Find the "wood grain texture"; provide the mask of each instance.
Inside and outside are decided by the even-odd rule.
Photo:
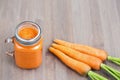
[[[98,48],[105,49],[109,54],[113,56],[120,57],[120,39],[119,41],[120,37],[119,38],[120,32],[120,1],[118,0],[51,0],[0,0],[0,80],[88,80],[88,78],[80,76],[79,74],[73,71],[66,66],[61,62],[53,55],[48,51],[48,48],[52,42],[53,39],[57,38],[62,39],[73,42],[85,44],[93,46]],[[31,70],[23,70],[17,67],[16,66],[13,58],[5,55],[6,50],[13,50],[13,45],[11,44],[5,44],[4,41],[7,37],[10,37],[14,35],[14,33],[16,25],[25,20],[35,21],[36,22],[40,25],[42,26],[44,40],[43,57],[43,62],[41,66],[39,68]],[[102,71],[95,71],[98,73],[110,79],[113,80],[109,75]],[[105,63],[119,70],[120,72],[120,67],[108,62]]]

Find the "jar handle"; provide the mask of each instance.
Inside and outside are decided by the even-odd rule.
[[[12,42],[13,44],[13,38],[15,37],[10,37],[6,39],[5,38],[5,43],[9,43]],[[5,53],[9,56],[12,56],[13,58],[14,54],[14,51],[8,51]]]

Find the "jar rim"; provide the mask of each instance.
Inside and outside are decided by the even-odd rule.
[[[15,33],[15,37],[17,41],[24,45],[31,45],[35,43],[40,39],[41,35],[41,27],[36,23],[32,21],[24,21],[20,23],[19,23],[16,28]],[[27,24],[34,25],[34,27],[36,27],[38,31],[38,34],[33,38],[28,40],[26,39],[21,38],[18,34],[19,29],[25,25]]]

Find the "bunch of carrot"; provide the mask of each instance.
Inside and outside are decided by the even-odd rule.
[[[85,45],[72,43],[65,41],[57,39],[55,39],[54,42],[61,45],[71,48],[83,53],[93,56],[97,57],[103,61],[108,60],[113,62],[119,65],[120,65],[120,58],[112,57],[113,56],[108,56],[107,52],[103,50],[95,48]]]
[[[107,56],[107,53],[103,50],[98,49],[88,46],[84,45],[76,44],[61,40],[55,39],[54,42],[56,42],[51,45],[53,46],[48,49],[54,54],[64,63],[69,67],[81,74],[81,75],[86,74],[93,80],[107,80],[107,79],[92,71],[91,70],[91,69],[100,70],[101,68],[103,69],[112,75],[115,79],[120,80],[120,72],[102,63],[104,61],[107,59],[112,61],[118,64],[120,63],[118,63],[120,60],[119,58],[115,58],[113,57]],[[55,44],[56,43],[58,44]]]

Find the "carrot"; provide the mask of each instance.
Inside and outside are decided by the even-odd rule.
[[[67,56],[63,53],[56,49],[52,47],[50,47],[49,50],[54,54],[63,62],[68,66],[82,75],[86,74],[91,68],[86,64],[73,59]],[[81,66],[81,67],[80,68],[80,66]]]
[[[79,52],[71,48],[64,46],[60,45],[53,43],[55,44],[52,44],[53,47],[61,51],[65,54],[69,56],[70,56],[70,57],[82,62],[87,64],[92,68],[96,70],[99,70],[101,68],[106,71],[114,77],[115,79],[120,80],[120,72],[102,63],[102,62],[99,58],[85,54]]]
[[[75,60],[70,57],[66,55],[62,52],[52,47],[50,47],[49,50],[51,52],[59,58],[62,62],[75,71],[82,75],[87,75],[93,80],[109,80],[105,78],[96,73],[95,73],[92,71],[91,70],[90,66],[89,66],[86,64],[82,62]]]
[[[55,39],[54,42],[56,42],[58,44],[72,48],[80,52],[90,55],[94,56],[99,58],[103,61],[107,60],[112,62],[118,65],[120,65],[120,58],[112,57],[113,56],[108,56],[107,52],[103,50],[95,48],[85,45],[77,44],[68,42],[63,40]]]
[[[102,50],[88,46],[79,44],[76,44],[65,41],[57,39],[55,39],[54,42],[58,44],[72,48],[81,52],[84,53],[94,56],[99,58],[103,61],[106,60],[107,56],[107,53],[103,50]]]
[[[67,55],[77,60],[85,63],[92,67],[93,69],[98,70],[100,69],[100,66],[102,62],[99,58],[85,54],[79,52],[68,47],[67,47],[53,43],[52,46],[57,49],[63,52]]]

